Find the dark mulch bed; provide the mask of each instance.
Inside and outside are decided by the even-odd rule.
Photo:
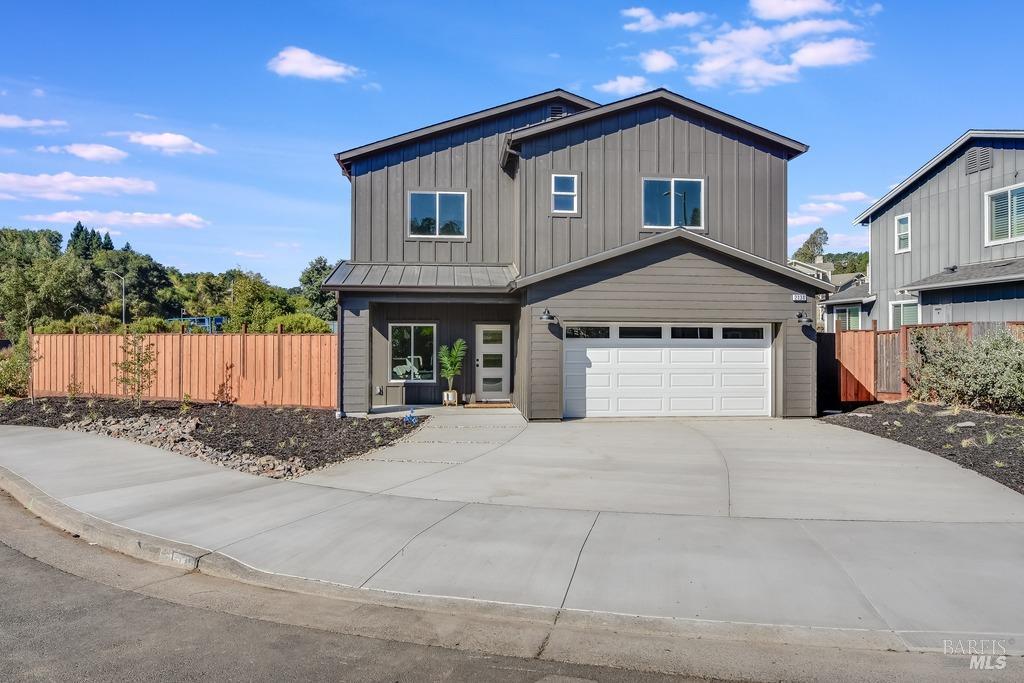
[[[908,402],[866,406],[851,412],[824,417],[825,421],[866,432],[925,450],[950,460],[1024,494],[1024,418],[963,409],[957,410],[938,405]]]
[[[396,418],[367,419],[357,418],[336,418],[333,411],[299,408],[246,407],[233,405],[192,404],[184,413],[179,402],[145,402],[139,410],[128,401],[110,399],[66,398],[48,398],[34,401],[22,400],[0,405],[0,423],[35,426],[55,427],[89,418],[93,420],[110,417],[128,419],[144,414],[165,418],[198,418],[199,423],[193,436],[202,443],[220,451],[268,456],[280,459],[299,458],[306,469],[313,469],[391,444],[416,428]],[[420,417],[420,425],[427,418]]]

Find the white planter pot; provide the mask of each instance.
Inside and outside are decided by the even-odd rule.
[[[443,405],[448,406],[457,406],[459,397],[458,396],[458,392],[454,390],[450,391],[443,391]]]

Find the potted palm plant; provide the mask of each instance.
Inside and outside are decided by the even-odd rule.
[[[458,406],[458,393],[453,386],[455,378],[461,375],[463,362],[467,351],[467,342],[462,338],[455,340],[452,346],[442,345],[439,349],[438,354],[441,376],[448,381],[448,390],[443,392],[443,405]]]

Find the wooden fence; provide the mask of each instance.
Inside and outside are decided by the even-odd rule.
[[[210,402],[224,395],[242,406],[297,406],[329,409],[337,406],[338,336],[329,334],[153,334],[144,336],[156,354],[154,382],[146,396],[147,400],[183,400],[186,395],[195,402]],[[116,381],[115,363],[122,359],[121,336],[114,334],[32,334],[33,361],[31,389],[36,396],[66,395],[71,391],[82,395],[124,397],[124,389]]]
[[[819,399],[819,406],[832,408],[837,401],[841,404],[904,400],[909,396],[907,365],[915,351],[909,341],[911,330],[947,327],[958,331],[970,340],[996,329],[1005,328],[1024,340],[1024,322],[1015,322],[929,324],[907,325],[897,330],[877,331],[875,322],[870,330],[845,331],[839,330],[836,334],[819,333],[819,343],[834,348],[834,369],[830,369],[819,354],[819,394],[826,392]],[[837,376],[838,383],[822,376],[823,366],[826,372]]]

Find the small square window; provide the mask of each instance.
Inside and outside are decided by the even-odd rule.
[[[647,228],[673,228],[704,229],[702,212],[703,179],[660,179],[644,178],[642,190],[643,214],[643,226]]]
[[[619,328],[619,339],[662,339],[662,328],[653,326],[635,327],[632,326],[628,327],[624,326]]]
[[[610,337],[609,331],[609,327],[599,327],[593,326],[587,327],[575,326],[565,328],[565,338],[585,338],[606,339]]]
[[[484,392],[501,392],[503,387],[503,378],[482,378],[482,388]]]
[[[578,209],[578,176],[573,174],[553,174],[551,187],[552,193],[552,200],[551,209],[552,213],[577,213]]]
[[[482,335],[482,344],[501,344],[503,341],[503,330],[497,329],[493,330],[483,330]]]
[[[724,327],[722,330],[722,339],[742,340],[747,339],[747,340],[764,339],[764,332],[763,328],[757,327]]]
[[[397,382],[433,382],[435,378],[436,357],[435,352],[435,343],[436,329],[434,325],[400,324],[391,324],[389,330],[389,340],[391,349],[390,372],[390,380]]]
[[[671,327],[671,337],[675,339],[713,339],[713,327]]]
[[[409,236],[420,237],[466,238],[466,213],[467,196],[466,192],[409,192]]]
[[[482,366],[485,368],[503,368],[503,354],[486,354],[482,354]]]

